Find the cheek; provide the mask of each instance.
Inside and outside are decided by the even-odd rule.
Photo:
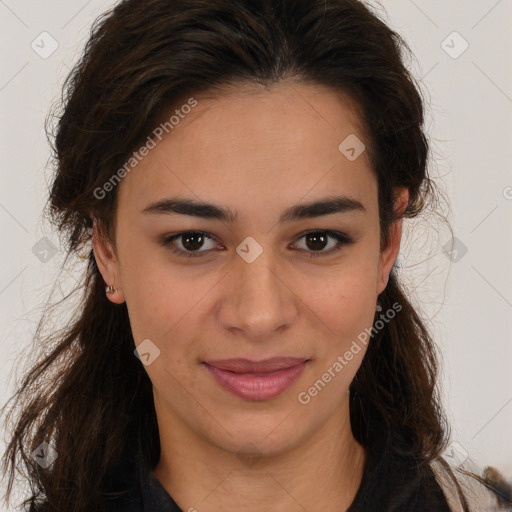
[[[154,265],[151,269],[137,274],[131,274],[129,288],[126,292],[126,301],[130,316],[130,320],[135,339],[153,337],[162,344],[166,339],[173,338],[174,333],[181,332],[184,324],[189,324],[191,319],[197,316],[201,310],[201,305],[207,296],[207,292],[215,287],[216,281],[206,275],[201,279],[194,278],[183,272],[170,272],[168,268],[159,268]]]
[[[126,301],[128,309],[131,329],[137,346],[144,339],[150,339],[160,351],[154,362],[144,367],[156,389],[163,390],[162,396],[174,396],[186,399],[187,393],[193,393],[198,385],[192,377],[191,370],[196,364],[196,355],[201,342],[202,323],[198,317],[205,314],[204,309],[207,304],[208,290],[214,287],[215,281],[205,276],[203,280],[191,278],[179,272],[170,273],[169,268],[155,266],[147,266],[147,271],[138,271],[136,275],[132,274]],[[187,391],[184,395],[184,387]]]
[[[323,287],[315,287],[311,284],[307,301],[314,306],[313,326],[311,332],[324,333],[315,338],[314,356],[316,360],[311,369],[311,374],[297,399],[303,404],[314,399],[319,410],[329,411],[344,396],[349,387],[363,360],[369,343],[371,330],[375,316],[375,282],[377,273],[374,267],[363,265],[359,259],[359,263],[336,273],[329,280],[329,284]]]
[[[345,340],[349,337],[357,336],[358,333],[373,322],[375,307],[377,272],[377,266],[371,257],[359,257],[355,256],[343,264],[325,273],[322,279],[308,279],[303,280],[301,295],[308,306],[324,324],[326,333],[338,340]]]

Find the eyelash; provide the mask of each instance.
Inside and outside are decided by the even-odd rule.
[[[344,246],[350,245],[354,243],[354,240],[346,234],[340,232],[328,230],[312,230],[300,235],[298,239],[299,240],[309,235],[316,234],[324,234],[334,239],[339,243],[336,247],[326,251],[308,251],[308,257],[320,257],[329,255],[340,250]],[[167,236],[162,239],[161,245],[170,247],[171,251],[180,256],[189,257],[202,257],[210,252],[210,250],[204,251],[184,251],[173,246],[172,242],[177,239],[185,235],[196,234],[202,235],[214,241],[214,238],[205,232],[199,231],[186,231]]]

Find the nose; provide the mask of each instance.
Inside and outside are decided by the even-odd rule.
[[[263,341],[275,334],[291,327],[296,320],[298,314],[297,305],[298,298],[288,286],[284,275],[277,270],[266,255],[264,251],[254,262],[248,263],[240,258],[235,264],[235,268],[229,274],[229,284],[220,304],[219,321],[225,329],[238,334],[243,334],[247,339]]]

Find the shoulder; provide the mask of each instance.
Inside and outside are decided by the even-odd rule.
[[[462,469],[450,467],[444,460],[436,459],[429,464],[445,496],[449,506],[452,512],[464,512],[463,502],[466,501],[470,512],[486,512],[503,511],[496,494],[481,480],[477,476],[470,472]]]

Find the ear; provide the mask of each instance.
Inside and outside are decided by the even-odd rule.
[[[113,287],[114,291],[107,294],[107,298],[113,303],[120,304],[124,302],[125,298],[121,286],[119,263],[112,244],[103,233],[99,226],[98,221],[94,218],[93,225],[93,229],[92,240],[95,259],[106,286],[109,285]]]
[[[406,187],[398,189],[394,205],[395,214],[398,216],[398,220],[394,221],[389,228],[389,235],[387,247],[382,248],[379,257],[379,264],[377,286],[377,294],[380,294],[386,287],[389,279],[389,275],[399,253],[402,231],[403,218],[401,218],[404,211],[407,206],[409,198],[409,191]]]

